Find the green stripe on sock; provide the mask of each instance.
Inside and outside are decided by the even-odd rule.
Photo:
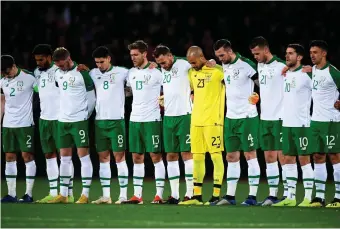
[[[340,185],[340,182],[335,181],[333,182],[337,185]]]
[[[61,179],[62,178],[71,178],[71,176],[60,176],[59,178]]]
[[[313,181],[314,183],[314,179],[312,178],[305,178],[307,179],[303,179],[303,181]]]
[[[162,178],[159,178],[155,179],[155,181],[164,181],[166,180]]]
[[[180,178],[180,176],[176,176],[174,177],[170,177],[167,179],[171,180],[178,179]]]
[[[83,188],[90,188],[90,185],[82,185]]]
[[[237,180],[240,178],[227,178],[226,181],[230,181]]]
[[[316,190],[316,192],[323,193],[325,193],[325,190]]]
[[[60,186],[63,186],[68,187],[70,185],[61,183]]]
[[[6,178],[16,178],[18,176],[16,175],[6,175]]]
[[[274,188],[278,188],[278,185],[268,185],[269,187]]]
[[[250,184],[252,185],[248,185],[251,186],[258,186],[258,184]]]
[[[120,185],[120,188],[124,188],[128,187],[128,185]],[[135,186],[139,186],[139,185],[133,185]],[[140,187],[141,186],[143,185],[140,185]]]
[[[57,179],[53,179],[49,180],[49,182],[53,182],[58,181],[58,177]]]
[[[73,189],[73,186],[69,186],[68,189]]]
[[[335,191],[336,194],[340,194],[340,191]]]
[[[35,176],[26,176],[26,179],[35,179]]]
[[[275,176],[267,176],[268,181],[270,179],[278,179],[279,177],[279,175]]]
[[[248,176],[248,178],[260,178],[260,175],[255,175],[257,176]]]
[[[143,180],[144,177],[133,176],[133,179],[138,179]]]
[[[102,185],[102,188],[107,188],[105,187],[110,188],[110,185]]]
[[[138,186],[143,187],[143,185],[134,184],[134,186]]]
[[[326,182],[325,181],[317,180],[315,178],[314,182],[317,183],[325,184]]]
[[[92,177],[83,177],[80,179],[85,180],[92,180]]]
[[[194,174],[185,174],[185,177],[191,177],[192,179],[193,175]]]
[[[58,189],[58,187],[50,187],[50,189]]]
[[[314,188],[303,188],[306,190],[312,190]]]
[[[297,178],[295,177],[287,177],[287,180],[290,180],[297,181]]]
[[[118,176],[118,178],[128,178],[128,176]]]
[[[164,186],[155,186],[157,187],[164,188]]]
[[[100,180],[111,180],[111,178],[108,178],[100,177]]]

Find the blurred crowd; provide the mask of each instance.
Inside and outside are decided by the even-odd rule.
[[[1,1],[2,32],[1,43],[2,54],[10,54],[15,57],[19,66],[33,70],[35,65],[30,52],[37,43],[49,43],[54,48],[63,46],[69,49],[73,60],[94,67],[94,63],[91,56],[92,52],[97,46],[104,45],[108,46],[114,55],[113,64],[131,67],[127,45],[137,39],[144,39],[149,45],[148,55],[152,60],[152,51],[156,45],[161,43],[169,46],[175,55],[185,56],[187,48],[192,45],[202,46],[207,58],[213,58],[212,44],[218,39],[223,38],[230,39],[236,51],[247,57],[252,59],[248,46],[251,39],[255,36],[261,35],[267,38],[270,44],[272,52],[283,59],[286,45],[290,43],[300,43],[306,46],[306,54],[305,63],[309,63],[308,48],[309,41],[315,39],[322,39],[327,41],[330,48],[329,59],[336,67],[340,68],[340,28],[339,22],[340,6],[339,2],[195,2],[81,2],[7,2]]]

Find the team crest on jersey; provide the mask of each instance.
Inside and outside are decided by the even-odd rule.
[[[54,74],[51,72],[49,72],[48,75],[48,82],[53,82],[54,80]]]
[[[274,77],[275,73],[275,69],[271,68],[270,67],[268,71],[269,73],[268,78],[271,79]]]
[[[149,74],[145,75],[144,76],[144,84],[146,84],[146,86],[149,82],[151,78],[151,75]]]
[[[69,78],[69,84],[70,86],[74,86],[75,78],[76,77],[72,76]]]
[[[291,85],[289,85],[293,88],[297,87],[296,86],[296,80],[294,76],[292,79]]]
[[[324,86],[326,82],[326,77],[324,76],[319,77],[322,79],[319,80],[319,84],[320,86]]]
[[[114,84],[115,82],[115,73],[111,73],[109,77],[110,77],[110,84]]]
[[[177,78],[178,77],[177,72],[178,74],[178,68],[175,67],[171,69],[172,75],[173,78]]]
[[[233,69],[233,76],[232,76],[234,80],[240,79],[239,78],[239,69]]]
[[[23,85],[24,85],[23,81],[18,81],[17,84],[17,89],[18,91],[22,91],[23,89]]]

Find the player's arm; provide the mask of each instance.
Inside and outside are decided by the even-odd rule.
[[[88,107],[89,113],[88,118],[90,117],[94,109],[96,101],[96,97],[94,88],[94,84],[92,79],[88,71],[80,71],[79,73],[82,75],[87,93],[86,96],[88,103]]]
[[[255,63],[248,59],[246,59],[246,61],[248,64],[248,76],[255,84],[255,85],[259,87],[258,74]],[[259,101],[259,95],[255,92],[253,92],[251,96],[249,96],[248,100],[250,104],[254,105],[258,103]]]
[[[333,66],[331,65],[329,68],[330,74],[339,92],[340,93],[340,71]],[[339,96],[337,100],[334,105],[335,108],[340,111],[340,95]]]
[[[2,118],[4,114],[5,108],[5,97],[3,93],[3,91],[1,88],[1,110],[0,123],[2,120]]]

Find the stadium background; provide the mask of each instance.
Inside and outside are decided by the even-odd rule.
[[[106,45],[113,52],[113,64],[128,67],[132,66],[127,46],[131,42],[138,39],[144,39],[149,45],[148,56],[152,61],[152,51],[156,45],[160,43],[168,45],[176,56],[184,56],[188,47],[195,45],[202,47],[207,58],[214,58],[212,47],[215,40],[222,38],[226,38],[231,40],[234,50],[253,60],[248,47],[249,41],[255,36],[262,35],[268,39],[272,52],[284,60],[285,45],[298,42],[305,45],[307,55],[303,63],[309,64],[308,47],[309,41],[313,39],[325,39],[330,46],[329,59],[332,64],[340,68],[340,47],[338,43],[340,36],[339,18],[340,12],[339,2],[216,2],[208,4],[203,2],[74,2],[7,2],[1,1],[2,36],[1,49],[3,54],[10,54],[15,57],[17,65],[32,71],[36,67],[30,52],[37,43],[50,43],[53,48],[64,46],[70,50],[72,59],[78,63],[83,63],[91,67],[95,66],[91,56],[92,52],[97,46]],[[40,148],[38,131],[36,131],[36,150],[37,176],[45,176],[45,160]],[[93,143],[93,128],[91,134],[91,156],[94,168],[94,176],[98,176],[99,164],[97,155]],[[153,174],[153,166],[149,157],[146,163],[146,176],[150,178]],[[265,175],[265,164],[262,152],[258,151],[262,177]],[[80,163],[78,158],[74,156],[75,176],[80,177]],[[21,159],[18,159],[18,177],[24,177],[24,165]],[[39,111],[39,105],[35,99],[34,113],[35,123],[38,123]],[[128,119],[131,109],[131,96],[126,103],[126,119]],[[242,157],[241,169],[243,178],[247,173],[247,165]],[[207,159],[207,176],[211,178],[212,168],[212,163]],[[132,175],[132,166],[131,153],[127,157],[130,173]],[[111,172],[116,177],[115,164]],[[4,167],[4,153],[0,164]]]

